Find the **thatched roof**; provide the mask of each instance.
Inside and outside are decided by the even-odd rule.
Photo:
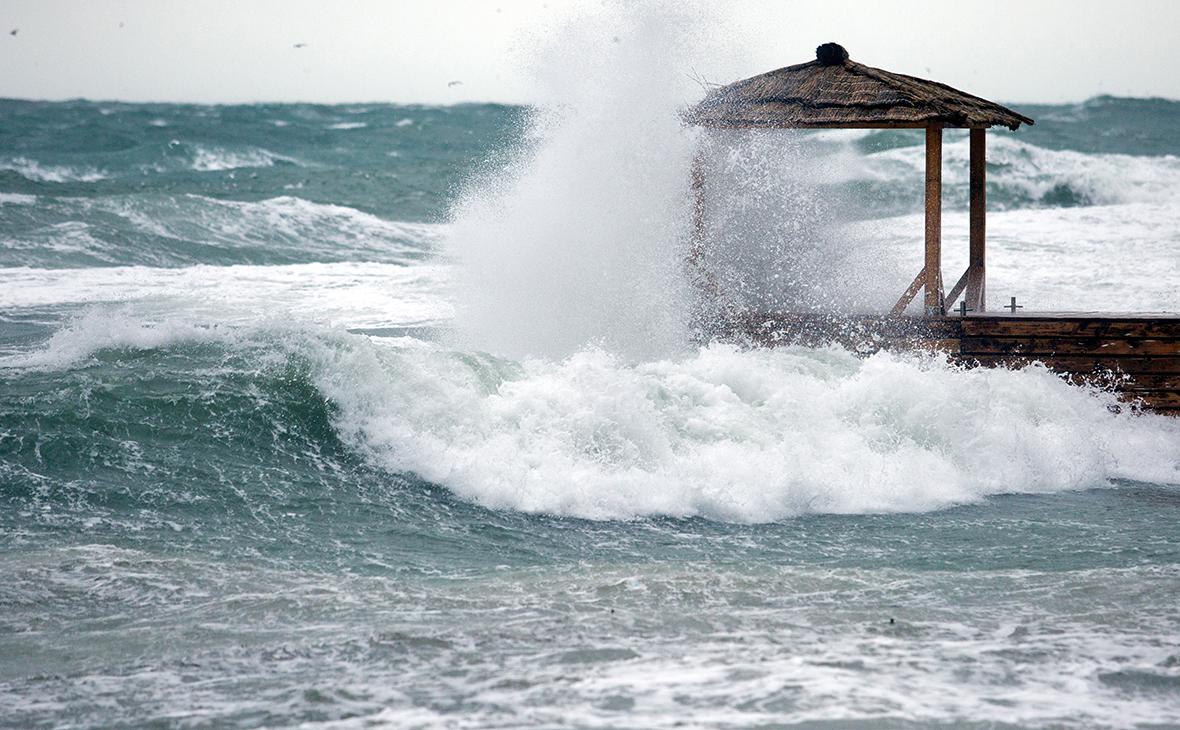
[[[714,89],[686,113],[686,121],[695,125],[717,128],[788,128],[925,127],[935,125],[960,128],[1002,126],[1015,130],[1021,124],[1034,124],[1033,120],[1000,105],[960,91],[940,83],[877,69],[849,60],[847,52],[838,44],[828,43],[817,48],[817,60],[775,70]]]

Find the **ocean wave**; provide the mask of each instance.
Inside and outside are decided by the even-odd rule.
[[[37,197],[33,195],[20,194],[16,193],[4,193],[0,192],[0,205],[34,205],[37,201]]]
[[[32,159],[21,157],[0,161],[0,170],[10,170],[31,181],[59,183],[70,182],[94,182],[107,179],[108,175],[104,172],[92,167],[74,167],[44,164]]]
[[[72,269],[0,268],[0,309],[11,311],[31,308],[97,306],[85,316],[91,318],[64,336],[71,342],[84,338],[89,331],[105,331],[106,321],[128,320],[148,324],[177,317],[179,312],[199,322],[246,326],[259,321],[291,320],[358,329],[378,329],[432,326],[451,319],[454,310],[447,299],[451,276],[450,268],[438,265],[405,265],[344,262],[340,263],[254,266],[195,266],[180,268],[118,266]],[[85,349],[58,351],[55,346],[5,361],[10,366],[65,367],[75,362],[73,353],[87,353]],[[92,346],[103,347],[101,338]]]
[[[448,229],[446,225],[385,219],[347,206],[315,202],[290,195],[256,201],[225,200],[199,195],[138,194],[95,197],[43,198],[43,205],[22,207],[21,215],[14,215],[6,238],[0,241],[0,266],[81,266],[87,264],[173,266],[191,264],[283,264],[338,261],[415,262],[429,256]],[[91,237],[85,247],[78,247],[77,229],[86,230]]]
[[[343,441],[375,465],[395,473],[412,472],[485,507],[599,519],[625,519],[660,515],[742,522],[774,521],[806,513],[865,513],[933,510],[1007,493],[1042,493],[1109,486],[1118,478],[1180,484],[1180,423],[1165,417],[1112,412],[1114,395],[1069,385],[1044,368],[963,370],[936,356],[879,354],[864,359],[839,348],[791,348],[745,351],[717,344],[674,358],[628,363],[599,350],[586,350],[564,360],[507,361],[409,339],[381,341],[318,328],[266,325],[244,328],[202,324],[185,317],[152,323],[106,311],[81,318],[58,332],[39,355],[7,366],[69,367],[93,353],[111,349],[153,349],[214,340],[233,348],[258,348],[309,364],[311,382],[333,406],[334,428]]]
[[[298,165],[298,161],[293,158],[275,153],[265,149],[259,148],[240,150],[229,150],[222,148],[209,148],[198,146],[193,151],[191,169],[202,172],[215,171],[223,171],[244,168],[259,168],[270,167],[278,163]]]
[[[992,135],[988,141],[988,183],[1002,197],[998,202],[1006,207],[1016,207],[1030,203],[1051,206],[1102,205],[1137,202],[1152,203],[1172,203],[1180,199],[1180,158],[1172,155],[1148,156],[1046,149],[1008,136]],[[863,158],[863,165],[853,176],[880,181],[919,180],[924,173],[925,155],[923,146],[909,146],[873,153]],[[965,137],[943,145],[943,184],[965,189],[969,182],[969,144]]]
[[[424,348],[381,358],[361,347],[346,357],[334,352],[332,370],[320,374],[320,388],[340,409],[338,427],[345,438],[386,468],[414,472],[484,506],[601,519],[624,519],[650,515],[699,516],[739,522],[772,521],[808,512],[854,513],[929,510],[1009,492],[1044,492],[1104,486],[1119,478],[1176,483],[1180,478],[1180,424],[1160,416],[1135,417],[1109,412],[1114,396],[1070,386],[1044,368],[963,370],[935,357],[878,354],[864,360],[844,350],[791,348],[748,352],[713,345],[683,358],[627,364],[603,352],[585,351],[563,361],[500,362],[484,359],[468,365]]]
[[[350,130],[366,128],[368,123],[360,122],[341,122],[328,125],[326,129],[335,130]]]

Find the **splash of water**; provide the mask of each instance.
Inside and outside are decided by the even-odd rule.
[[[531,114],[524,147],[505,169],[474,182],[456,207],[450,247],[463,266],[457,298],[459,327],[473,347],[510,355],[565,356],[591,343],[638,358],[674,350],[684,342],[687,293],[683,272],[690,212],[688,185],[694,134],[682,126],[677,112],[692,94],[693,82],[685,74],[696,21],[668,6],[641,10],[614,7],[563,28],[538,53],[534,68],[541,101]]]

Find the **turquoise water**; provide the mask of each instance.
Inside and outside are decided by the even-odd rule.
[[[561,132],[536,128],[527,110],[509,106],[269,105],[228,107],[5,101],[0,107],[0,725],[14,727],[328,727],[1173,726],[1180,713],[1180,424],[1113,408],[1110,394],[1068,386],[1047,371],[964,371],[928,355],[859,357],[835,348],[764,351],[689,341],[653,353],[651,327],[636,329],[640,352],[604,339],[481,339],[462,308],[474,300],[515,333],[544,332],[549,317],[568,332],[596,331],[587,311],[565,309],[581,279],[567,277],[561,225],[581,242],[651,225],[620,206],[579,219],[584,190],[563,188]],[[1078,105],[1025,107],[1038,126],[992,137],[990,174],[995,295],[1031,268],[1053,306],[1179,309],[1180,102],[1101,98]],[[920,211],[912,174],[922,157],[913,135],[885,131],[813,143],[868,160],[828,183],[860,203],[849,225],[903,229]],[[508,294],[454,272],[482,255],[499,260]],[[948,228],[964,215],[965,179],[948,172]],[[578,269],[598,289],[627,276],[625,258],[606,269]],[[637,316],[599,303],[602,316],[625,330]]]

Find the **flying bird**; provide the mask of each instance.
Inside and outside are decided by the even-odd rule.
[[[448,82],[447,86],[450,87],[459,86],[457,85],[462,85],[463,82],[459,80],[454,80],[449,82]]]
[[[10,35],[12,36],[16,36],[19,32],[19,28],[15,28],[10,31]]]
[[[308,44],[300,42],[302,43],[297,43],[293,44],[293,47],[298,49],[299,48],[303,48],[307,46],[307,45]]]

